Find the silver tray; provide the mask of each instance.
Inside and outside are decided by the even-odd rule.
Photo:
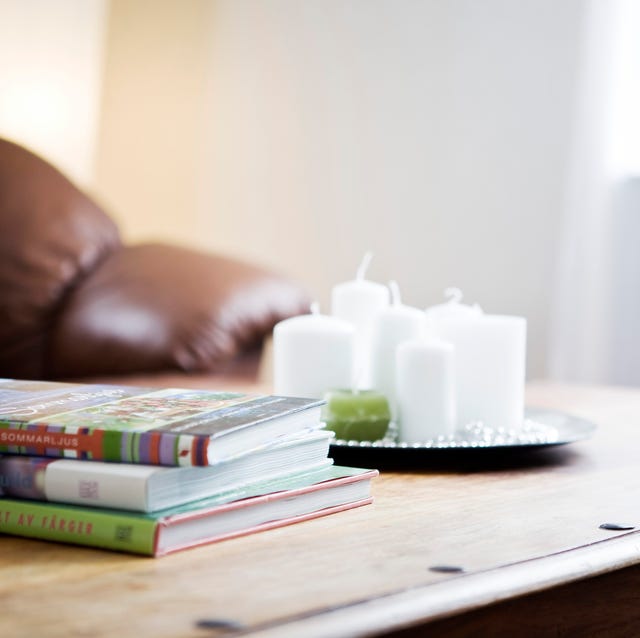
[[[349,461],[349,456],[359,459],[374,458],[382,458],[385,454],[396,458],[403,457],[450,453],[469,453],[522,451],[566,444],[589,438],[594,432],[597,426],[588,420],[561,412],[528,407],[525,411],[525,420],[521,426],[513,429],[493,428],[480,422],[470,423],[449,436],[442,436],[419,443],[406,443],[397,441],[397,429],[392,422],[385,438],[373,442],[349,441],[335,438],[331,443],[331,454],[342,462]]]

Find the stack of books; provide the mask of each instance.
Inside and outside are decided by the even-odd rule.
[[[187,389],[155,389],[123,386],[0,379],[0,533],[157,556],[212,542],[310,519],[371,503],[370,484],[377,471],[335,466],[328,455],[331,434],[320,426],[320,400]]]

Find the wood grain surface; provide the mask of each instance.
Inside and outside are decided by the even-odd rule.
[[[229,635],[296,636],[377,635],[422,623],[493,609],[492,604],[547,589],[640,562],[640,534],[599,529],[601,522],[626,523],[640,528],[640,472],[636,469],[640,450],[640,390],[554,386],[540,383],[528,387],[528,405],[555,408],[595,421],[599,427],[592,439],[531,454],[451,467],[413,468],[383,473],[373,484],[374,505],[297,525],[221,543],[159,559],[140,558],[98,550],[6,537],[0,539],[0,614],[3,636],[216,636]],[[437,566],[459,567],[461,571],[432,571]]]

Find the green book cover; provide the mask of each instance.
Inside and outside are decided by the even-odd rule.
[[[153,556],[160,555],[219,540],[288,524],[370,503],[369,484],[371,479],[377,475],[377,471],[337,466],[331,466],[317,471],[296,475],[283,479],[254,484],[190,504],[147,514],[42,502],[0,498],[0,533]]]

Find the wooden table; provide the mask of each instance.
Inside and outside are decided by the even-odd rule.
[[[640,390],[581,388],[534,384],[528,388],[528,404],[559,409],[595,421],[600,427],[591,439],[493,466],[382,473],[372,486],[376,504],[332,516],[159,559],[141,558],[102,551],[7,537],[0,539],[0,628],[2,636],[234,636],[288,637],[392,635],[408,637],[421,634],[427,623],[429,636],[637,635],[640,631],[639,583],[640,531],[605,531],[598,526],[606,521],[640,526]],[[434,566],[458,566],[465,571],[443,573],[432,570]]]

